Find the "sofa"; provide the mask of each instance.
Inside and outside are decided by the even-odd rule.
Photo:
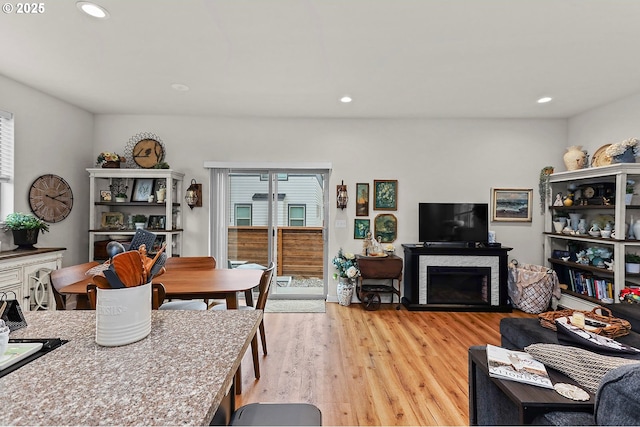
[[[599,380],[597,388],[592,390],[595,394],[595,409],[593,413],[566,411],[547,412],[536,417],[532,423],[536,425],[640,425],[640,381],[640,354],[628,354],[599,352],[599,354],[587,352],[593,354],[596,359],[603,356],[609,360],[620,358],[629,359],[628,364],[602,371],[604,376]],[[558,340],[558,332],[543,328],[537,318],[505,318],[500,321],[501,347],[517,350],[536,347],[540,344],[546,344],[548,348],[570,349],[562,339]],[[499,389],[492,384],[488,377],[476,379],[480,387],[485,387],[478,395],[477,409],[485,408],[486,413],[479,417],[479,424],[492,425],[510,425],[517,424],[514,411],[509,402]],[[633,330],[640,331],[640,304],[614,304],[610,309],[614,316],[628,320],[632,326],[632,330],[628,335],[615,339],[620,342],[640,349],[640,334]]]

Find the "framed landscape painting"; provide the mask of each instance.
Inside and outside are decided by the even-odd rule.
[[[397,210],[397,202],[398,180],[374,180],[374,210]]]
[[[380,214],[375,217],[374,222],[374,237],[381,243],[390,243],[396,240],[397,236],[397,218],[392,214]]]
[[[356,216],[368,216],[369,212],[369,183],[356,183]]]
[[[533,189],[493,189],[492,200],[492,221],[501,222],[532,222],[532,201]]]

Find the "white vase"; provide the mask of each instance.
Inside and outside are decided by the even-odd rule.
[[[582,150],[582,146],[571,146],[567,148],[567,152],[563,155],[563,160],[568,171],[576,170],[584,168],[586,164],[586,153]]]
[[[634,224],[632,225],[633,229],[633,232],[636,240],[637,239],[640,237],[640,220],[636,220]]]
[[[625,271],[628,273],[636,273],[634,274],[640,273],[640,264],[632,263],[625,263]]]
[[[576,231],[578,230],[578,227],[580,219],[582,216],[582,214],[578,213],[569,213],[570,219],[570,225],[573,230]]]
[[[625,205],[631,205],[632,200],[633,196],[633,194],[627,194],[629,193],[625,194]]]
[[[138,229],[144,229],[145,225],[145,223],[135,223],[135,228]]]
[[[343,306],[349,306],[351,303],[354,291],[354,286],[350,279],[346,278],[340,277],[337,287],[337,291],[338,303]]]

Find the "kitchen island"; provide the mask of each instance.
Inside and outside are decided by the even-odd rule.
[[[233,411],[233,378],[262,318],[262,311],[205,311],[153,310],[151,334],[137,343],[116,347],[103,347],[95,343],[95,311],[41,311],[24,313],[28,326],[10,333],[10,338],[60,338],[69,342],[0,379],[0,400],[3,404],[0,413],[0,425],[208,425],[224,399],[230,399]]]

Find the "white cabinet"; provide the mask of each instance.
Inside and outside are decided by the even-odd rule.
[[[545,259],[559,273],[560,281],[575,288],[564,291],[560,304],[566,307],[577,309],[590,309],[603,303],[600,298],[608,292],[615,302],[619,302],[618,297],[621,290],[628,286],[640,285],[640,274],[626,274],[624,261],[626,253],[640,253],[640,240],[628,238],[628,231],[631,223],[640,219],[640,196],[635,196],[629,205],[625,205],[625,197],[627,181],[632,179],[636,184],[636,193],[640,187],[640,164],[627,163],[555,173],[550,176],[551,194],[550,205],[555,200],[557,192],[567,195],[571,191],[575,194],[573,206],[550,206],[545,214],[544,249]],[[594,222],[612,222],[615,237],[606,238],[584,234],[568,234],[554,230],[553,221],[555,216],[571,213],[579,214],[585,221],[587,231]],[[580,263],[573,259],[575,253],[590,248],[603,248],[613,253],[613,267],[603,268],[590,264]],[[600,291],[604,290],[605,294],[587,286],[574,287],[578,279],[594,286],[601,286]],[[573,256],[567,262],[561,258],[569,254]],[[568,189],[575,188],[574,192]]]
[[[52,291],[49,276],[51,271],[61,268],[62,259],[64,248],[39,248],[32,250],[17,250],[0,252],[0,297],[6,292],[8,299],[13,299],[14,294],[19,303],[22,310],[26,311],[48,309],[55,309],[55,301]]]
[[[168,169],[129,169],[107,168],[91,168],[87,170],[90,176],[89,260],[103,261],[106,257],[101,251],[110,240],[130,240],[136,232],[132,216],[141,214],[147,216],[145,228],[158,236],[157,243],[166,242],[166,251],[168,256],[177,256],[181,254],[183,229],[182,220],[183,198],[184,190],[183,186],[184,174]],[[127,200],[117,203],[114,190],[118,184],[126,188]],[[165,201],[156,200],[156,189],[165,188]],[[151,201],[144,196],[152,194],[155,200]],[[111,197],[105,199],[105,193],[111,191]],[[152,247],[148,252],[154,252]]]

